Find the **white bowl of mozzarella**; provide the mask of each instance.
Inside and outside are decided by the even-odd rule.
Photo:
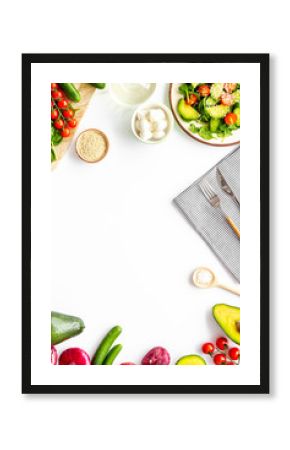
[[[136,109],[132,117],[131,125],[133,133],[139,140],[145,143],[152,144],[158,143],[165,140],[173,128],[173,118],[171,110],[163,104],[159,103],[148,105],[144,105]]]

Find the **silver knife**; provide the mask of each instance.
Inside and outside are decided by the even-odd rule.
[[[219,183],[222,190],[231,197],[238,207],[240,207],[240,203],[239,201],[230,187],[226,181],[219,168],[216,168],[216,172],[218,183]]]

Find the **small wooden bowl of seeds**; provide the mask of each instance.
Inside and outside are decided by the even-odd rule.
[[[101,161],[106,155],[108,151],[109,147],[109,141],[107,137],[103,132],[99,130],[94,128],[90,128],[80,133],[76,141],[76,151],[79,157],[84,161],[90,163],[95,163]]]

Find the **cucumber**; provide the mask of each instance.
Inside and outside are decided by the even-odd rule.
[[[123,348],[121,344],[117,344],[116,346],[112,347],[110,351],[108,353],[103,363],[103,365],[112,365],[114,361],[122,349]]]
[[[73,101],[74,102],[79,102],[81,98],[79,91],[76,88],[73,83],[59,83],[60,86],[63,90],[69,99]]]
[[[226,116],[227,113],[230,112],[230,107],[225,105],[220,104],[220,105],[206,106],[205,110],[210,117],[216,119],[220,119]]]
[[[96,88],[100,89],[104,89],[106,87],[106,83],[89,83],[90,85]]]
[[[223,83],[213,83],[211,87],[210,92],[212,97],[217,100],[220,99],[221,96],[223,92]]]
[[[221,122],[221,119],[217,118],[211,118],[210,121],[210,131],[212,132],[216,132],[218,129]]]
[[[188,355],[181,357],[176,363],[176,365],[206,365],[206,363],[204,359],[201,356],[197,355]]]
[[[239,89],[237,90],[232,93],[233,103],[239,103],[240,101],[240,91]]]
[[[51,344],[54,345],[58,344],[62,342],[79,334],[84,330],[85,326],[83,320],[78,317],[68,315],[57,312],[51,311]]]
[[[122,332],[122,328],[120,326],[116,326],[111,329],[103,339],[99,346],[98,347],[92,360],[92,365],[102,365],[105,359],[106,358],[111,347],[114,342],[121,333]]]

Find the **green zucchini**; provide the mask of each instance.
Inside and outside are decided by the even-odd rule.
[[[76,88],[74,84],[72,83],[59,83],[60,86],[63,90],[69,99],[74,102],[79,102],[81,98],[80,93]]]
[[[106,83],[89,83],[90,85],[96,88],[100,89],[104,89],[106,87]]]

